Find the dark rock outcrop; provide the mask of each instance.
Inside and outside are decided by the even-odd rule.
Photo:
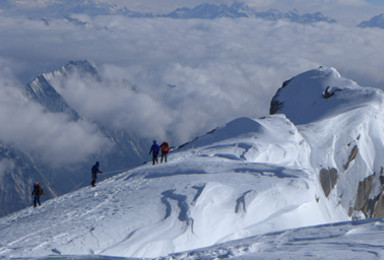
[[[347,170],[349,166],[350,163],[355,159],[357,154],[358,154],[358,147],[356,144],[352,149],[351,153],[350,154],[347,162],[344,166],[344,170]]]
[[[334,168],[328,169],[322,168],[319,175],[320,181],[321,184],[325,195],[328,197],[330,193],[336,184],[337,183],[338,175],[337,170]]]
[[[283,103],[278,100],[279,94],[279,92],[289,84],[292,79],[291,79],[283,82],[282,87],[280,88],[272,99],[270,103],[270,109],[269,113],[272,115],[276,113],[283,107]]]
[[[358,211],[362,210],[365,213],[367,213],[367,206],[370,193],[371,193],[373,180],[374,179],[374,175],[372,175],[359,182],[359,183],[357,191],[355,203],[354,208],[354,210]]]
[[[381,192],[377,197],[376,204],[375,202],[375,207],[372,213],[372,217],[375,218],[384,217],[384,203],[383,192]]]
[[[359,183],[357,191],[354,209],[356,211],[360,211],[364,214],[366,218],[373,218],[384,217],[384,204],[383,191],[381,191],[377,194],[372,194],[372,189],[375,179],[375,173],[365,179]]]

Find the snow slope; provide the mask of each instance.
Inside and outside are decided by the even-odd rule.
[[[238,257],[242,259],[289,258],[305,257],[326,258],[340,257],[373,259],[382,257],[384,244],[379,237],[383,228],[382,220],[347,222],[353,218],[369,218],[374,210],[380,216],[381,193],[380,180],[380,158],[383,154],[382,133],[382,91],[374,89],[361,87],[352,81],[344,79],[332,68],[319,68],[299,75],[286,82],[273,98],[271,110],[275,114],[258,119],[238,118],[184,145],[170,155],[168,163],[154,166],[147,164],[100,182],[96,188],[87,187],[44,203],[41,208],[29,208],[0,219],[0,257],[29,257],[47,260],[49,255],[63,255],[61,259],[73,259],[68,256],[97,255],[105,259],[112,256],[153,258],[170,255],[175,258],[208,259],[228,257]],[[364,184],[364,192],[360,194],[360,183],[367,178],[371,179]],[[322,95],[329,84],[331,95]]]
[[[7,240],[7,246],[0,252],[12,256],[44,256],[55,251],[64,254],[87,254],[91,253],[118,256],[152,257],[201,247],[265,232],[328,222],[321,216],[315,199],[314,180],[308,173],[292,167],[280,165],[276,166],[267,162],[288,160],[286,153],[288,149],[308,148],[298,133],[293,131],[294,127],[284,116],[273,116],[257,121],[246,118],[238,119],[217,131],[219,137],[224,137],[221,132],[227,130],[234,135],[219,142],[173,154],[169,163],[157,166],[146,165],[107,180],[94,189],[89,187],[47,202],[42,207],[35,210],[31,208],[2,219],[1,229]],[[278,145],[273,136],[275,131],[286,132],[285,148],[275,149]],[[260,150],[264,144],[258,142],[259,138],[266,141],[265,149],[274,150],[267,158]],[[320,217],[295,219],[300,214],[314,214]],[[17,221],[18,231],[14,229],[13,221]],[[241,128],[237,133],[234,127]],[[292,164],[302,165],[301,161]],[[266,211],[260,215],[260,209]]]

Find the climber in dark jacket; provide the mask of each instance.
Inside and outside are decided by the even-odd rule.
[[[38,203],[39,206],[41,206],[40,197],[43,193],[43,190],[39,183],[36,181],[34,184],[32,194],[33,197],[34,195],[34,207],[36,207]]]
[[[92,177],[92,181],[91,183],[92,187],[95,187],[96,182],[97,178],[97,173],[103,174],[103,172],[99,170],[99,163],[98,161],[94,164],[96,165],[93,165],[91,169]]]
[[[149,153],[150,155],[152,152],[152,159],[153,165],[157,164],[158,162],[158,156],[160,148],[159,147],[157,144],[156,140],[154,140]]]

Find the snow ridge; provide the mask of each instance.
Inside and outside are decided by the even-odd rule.
[[[178,259],[188,258],[192,259],[245,256],[254,257],[305,257],[325,258],[338,257],[375,259],[384,256],[381,232],[383,225],[381,220],[365,220],[370,218],[384,216],[382,192],[384,145],[381,134],[384,130],[383,93],[376,89],[361,87],[356,83],[343,77],[333,68],[322,67],[299,74],[284,83],[271,102],[274,114],[258,119],[238,118],[184,145],[170,154],[168,163],[154,166],[146,164],[103,181],[95,188],[87,187],[44,203],[42,207],[35,209],[29,208],[0,219],[1,244],[0,257],[44,257],[53,253],[64,255],[87,255],[130,257],[172,257]],[[278,252],[271,254],[278,247]],[[357,219],[362,221],[350,222]]]

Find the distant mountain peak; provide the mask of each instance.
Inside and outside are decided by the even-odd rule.
[[[250,7],[244,3],[234,2],[232,5],[228,6],[224,4],[217,5],[215,4],[205,3],[197,6],[193,8],[186,8],[188,7],[179,8],[172,12],[166,15],[162,15],[165,17],[184,19],[195,18],[202,19],[212,19],[224,17],[231,18],[239,18],[243,17],[250,18],[260,18],[268,20],[279,20],[283,19],[298,23],[304,23],[325,22],[332,23],[336,22],[336,20],[326,17],[320,12],[300,14],[297,9],[284,13],[274,9],[271,9],[267,11],[259,11],[255,8]]]
[[[384,13],[382,13],[382,14],[375,16],[368,21],[364,21],[359,24],[358,27],[365,28],[372,27],[376,27],[384,29]]]
[[[54,113],[64,113],[69,115],[71,119],[76,121],[80,118],[77,112],[71,108],[63,98],[48,81],[45,75],[39,75],[26,86],[25,90],[26,96],[30,98],[36,102],[40,104],[48,111]]]
[[[101,80],[95,64],[95,63],[92,62],[88,60],[73,60],[75,61],[70,61],[61,68],[60,71],[65,72],[67,75],[70,74],[77,72],[85,74],[88,74],[94,77],[98,80]]]
[[[56,1],[45,1],[42,5],[42,2],[23,1],[16,4],[12,2],[0,2],[0,8],[4,8],[9,13],[18,13],[22,10],[28,10],[29,16],[38,19],[44,18],[45,23],[54,17],[58,18],[69,17],[74,14],[86,14],[90,16],[105,15],[122,15],[127,17],[136,18],[140,17],[153,18],[163,17],[179,19],[203,19],[232,18],[259,18],[269,20],[285,20],[298,23],[307,23],[324,22],[333,23],[337,21],[325,16],[319,12],[300,14],[298,10],[294,9],[286,13],[272,9],[267,11],[261,11],[256,8],[251,7],[242,2],[234,2],[230,5],[222,4],[203,3],[192,8],[186,7],[180,7],[167,14],[156,14],[133,11],[125,6],[120,6],[106,1],[84,0],[68,0],[66,1],[58,0]],[[72,18],[68,20],[75,22]]]
[[[95,79],[99,81],[101,80],[94,63],[90,61],[86,60],[78,60],[76,61],[70,61],[58,70],[50,73],[42,74],[38,76],[27,85],[25,91],[26,95],[43,106],[49,111],[55,113],[63,112],[69,115],[72,120],[78,120],[80,117],[76,111],[70,107],[64,99],[51,84],[49,81],[52,78],[59,76],[67,77],[75,73],[79,73],[81,75],[89,75]]]

